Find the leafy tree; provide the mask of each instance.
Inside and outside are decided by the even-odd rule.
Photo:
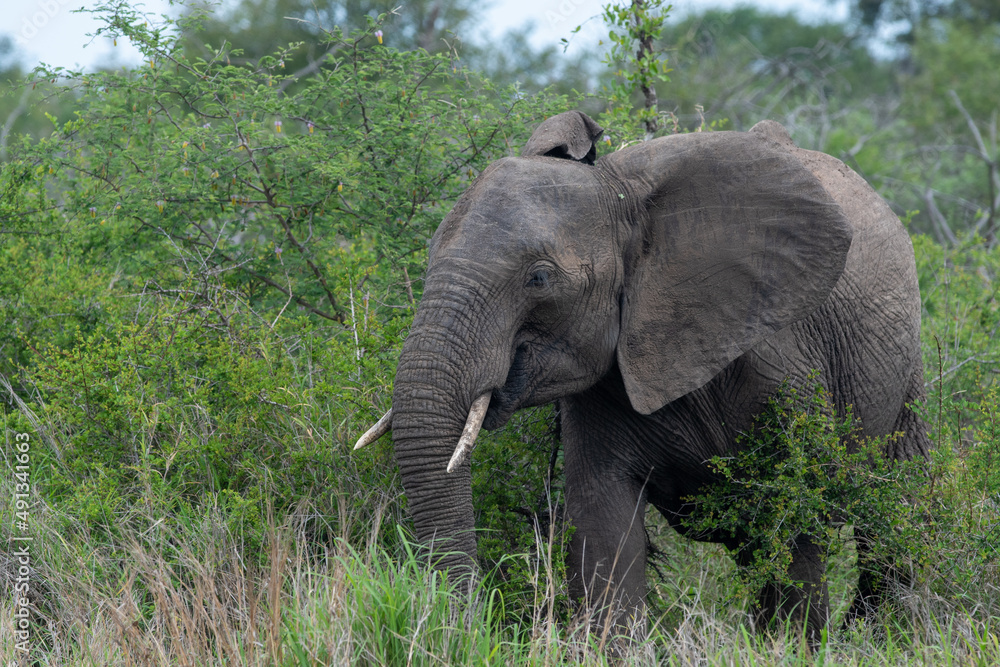
[[[26,74],[18,60],[12,39],[0,35],[0,164],[8,159],[8,147],[18,135],[29,134],[37,137],[48,135],[53,129],[52,118],[66,120],[72,115],[71,104],[66,98],[58,95],[59,83],[48,80],[25,83]]]
[[[944,133],[952,135],[964,133],[965,118],[948,93],[953,89],[972,118],[987,120],[1000,106],[996,92],[1000,87],[1000,69],[994,66],[1000,59],[1000,26],[992,30],[976,29],[960,22],[950,22],[941,25],[934,35],[919,41],[913,49],[911,71],[904,79],[905,114],[916,130],[922,133]]]
[[[206,57],[226,44],[243,52],[237,57],[254,62],[290,44],[302,43],[302,50],[290,55],[287,64],[293,70],[318,64],[331,47],[324,39],[327,30],[336,25],[346,34],[356,29],[366,29],[370,20],[384,14],[383,41],[401,51],[421,48],[432,53],[452,51],[454,44],[475,21],[474,4],[468,0],[416,0],[402,5],[385,0],[242,0],[234,4],[207,2],[186,7],[185,14],[194,21],[183,22],[184,42],[191,54]]]
[[[906,44],[921,41],[920,33],[932,22],[939,19],[959,21],[973,27],[989,26],[1000,23],[1000,6],[993,0],[924,0],[920,2],[911,2],[907,0],[855,0],[848,5],[854,21],[863,28],[873,31],[876,26],[902,22],[906,27],[897,34],[897,40]]]
[[[886,179],[884,193],[902,212],[916,210],[921,212],[913,220],[913,229],[935,234],[940,242],[955,244],[969,231],[977,231],[988,243],[994,243],[1000,208],[1000,170],[996,140],[999,105],[993,92],[1000,86],[997,70],[993,63],[1000,59],[1000,26],[972,26],[962,20],[940,20],[934,26],[918,30],[920,38],[914,43],[897,75],[898,97],[895,123],[877,139],[877,153],[881,156],[877,178]]]
[[[712,10],[690,15],[665,27],[659,47],[670,50],[672,63],[672,84],[662,96],[666,109],[671,109],[688,128],[705,122],[728,120],[735,129],[746,129],[765,117],[781,121],[808,146],[825,150],[835,117],[842,116],[847,109],[864,105],[892,89],[891,68],[874,60],[859,40],[850,36],[843,25],[833,23],[805,24],[792,14],[772,14],[750,6],[728,10]]]
[[[205,271],[224,271],[260,305],[288,299],[316,315],[341,322],[348,318],[346,296],[326,267],[345,267],[356,261],[343,251],[344,243],[377,247],[376,264],[383,258],[418,269],[420,252],[442,216],[442,205],[464,189],[470,177],[494,158],[509,153],[507,125],[527,126],[519,112],[537,113],[530,101],[517,99],[458,67],[448,56],[381,46],[373,36],[385,28],[373,18],[365,30],[350,38],[337,28],[325,38],[332,64],[304,80],[294,94],[285,94],[287,84],[297,81],[286,64],[287,49],[247,64],[235,64],[225,48],[206,59],[191,58],[165,27],[147,27],[115,2],[108,27],[139,44],[147,60],[143,72],[116,71],[71,77],[72,87],[81,97],[76,119],[62,128],[59,137],[35,147],[24,144],[20,158],[58,174],[58,206],[67,215],[89,219],[106,244],[107,259],[131,268],[164,259],[158,254],[137,261],[133,248],[151,248],[195,262]],[[477,91],[474,99],[443,91]],[[149,243],[160,236],[168,244]]]
[[[498,85],[517,85],[528,94],[550,86],[563,93],[587,89],[589,76],[588,61],[595,56],[584,52],[572,61],[563,61],[554,46],[536,51],[529,41],[531,26],[509,31],[495,44],[480,44],[470,36],[479,23],[481,6],[469,0],[420,0],[403,4],[380,0],[241,0],[237,3],[222,5],[213,1],[185,6],[186,20],[181,22],[184,32],[184,43],[189,54],[207,58],[226,43],[232,61],[253,62],[289,44],[300,45],[287,52],[286,66],[300,77],[323,66],[330,45],[324,42],[325,29],[337,24],[344,32],[365,27],[371,18],[384,14],[382,37],[384,43],[402,51],[422,49],[431,53],[448,53]]]

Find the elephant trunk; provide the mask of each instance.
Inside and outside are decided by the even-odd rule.
[[[478,432],[478,424],[468,424],[470,411],[476,412],[480,424],[492,388],[497,385],[494,376],[504,377],[505,372],[482,356],[486,348],[477,345],[473,352],[469,342],[481,340],[482,332],[474,330],[468,300],[456,298],[454,292],[444,297],[426,293],[404,346],[394,383],[392,425],[395,454],[418,539],[431,549],[437,568],[474,573],[476,545],[471,487],[471,470],[467,457],[458,456],[456,449],[461,439],[468,444],[469,430]]]

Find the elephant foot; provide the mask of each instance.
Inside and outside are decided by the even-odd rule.
[[[897,599],[899,591],[910,587],[911,581],[909,574],[897,567],[888,565],[873,554],[873,538],[857,530],[855,536],[858,558],[859,579],[857,593],[846,615],[844,623],[845,628],[861,619],[873,619],[890,600]]]
[[[825,583],[818,586],[800,582],[791,584],[772,583],[765,586],[760,595],[755,616],[755,624],[758,629],[775,629],[783,624],[795,631],[802,631],[811,646],[815,648],[821,643],[823,632],[828,628],[829,614],[828,596]]]
[[[786,624],[794,630],[802,630],[811,645],[815,648],[821,643],[823,632],[827,629],[829,620],[829,597],[825,576],[826,568],[825,555],[822,549],[806,536],[802,536],[796,542],[791,563],[787,573],[791,583],[773,582],[765,585],[759,596],[755,618],[757,628],[773,628],[776,623]]]
[[[909,577],[901,573],[895,568],[890,568],[886,570],[862,570],[859,578],[858,591],[845,617],[843,625],[845,629],[859,621],[874,620],[887,603],[898,597],[899,590],[908,587],[910,582]]]

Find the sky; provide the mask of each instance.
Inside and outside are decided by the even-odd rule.
[[[21,65],[29,69],[40,62],[53,66],[92,69],[98,65],[131,65],[139,62],[138,52],[122,39],[115,47],[109,39],[88,37],[100,24],[86,14],[74,13],[79,7],[92,5],[92,0],[4,0],[4,7],[0,15],[0,33],[11,37]],[[531,41],[535,47],[558,45],[561,38],[569,38],[574,27],[584,24],[584,28],[574,40],[583,43],[596,40],[601,34],[600,8],[610,0],[494,0],[486,12],[478,34],[470,35],[472,42],[478,37],[486,39],[531,21],[536,26]],[[803,20],[842,19],[846,16],[846,3],[842,0],[760,0],[749,2],[737,0],[679,0],[670,14],[676,16],[695,10],[709,8],[730,8],[740,4],[755,4],[778,12],[793,11]],[[164,13],[178,13],[166,0],[138,0],[132,4],[140,8],[154,19]]]

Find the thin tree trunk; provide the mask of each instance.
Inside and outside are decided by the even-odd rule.
[[[639,46],[636,53],[637,65],[639,72],[640,88],[645,97],[644,105],[647,110],[652,109],[654,113],[651,118],[645,121],[645,140],[648,141],[653,138],[658,128],[658,118],[655,112],[658,108],[658,100],[656,91],[645,59],[651,55],[653,51],[652,34],[639,28],[642,21],[645,0],[632,0],[633,14],[637,24],[637,31]]]

